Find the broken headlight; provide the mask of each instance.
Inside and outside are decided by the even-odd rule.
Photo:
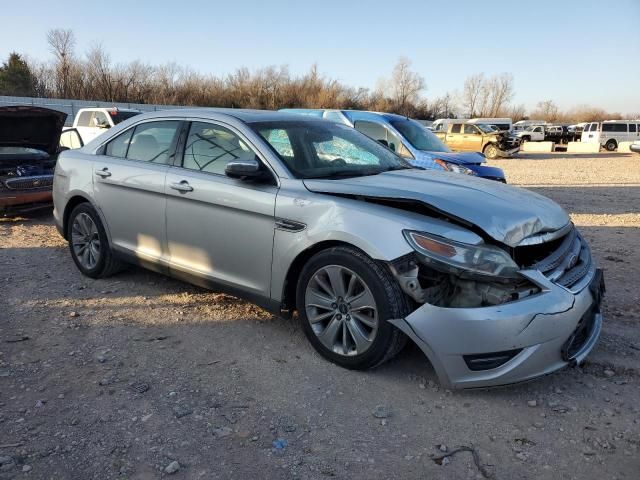
[[[456,164],[437,158],[433,161],[438,165],[444,170],[457,173],[461,173],[469,175],[478,175],[474,171],[468,168],[461,165]]]
[[[488,245],[471,245],[453,241],[439,236],[414,231],[404,230],[404,236],[408,242],[420,256],[422,261],[438,271],[454,274],[463,277],[472,277],[476,276],[506,278],[519,278],[518,272],[519,268],[507,252],[496,247]]]

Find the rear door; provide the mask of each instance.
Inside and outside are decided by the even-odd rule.
[[[264,298],[270,296],[271,263],[274,233],[274,216],[277,188],[275,179],[251,182],[227,177],[224,170],[230,160],[262,160],[243,134],[228,125],[204,120],[191,122],[185,132],[186,141],[181,143],[183,152],[169,170],[166,180],[167,202],[166,214],[168,251],[172,273],[193,276]]]
[[[154,263],[166,264],[165,217],[165,178],[175,150],[177,132],[181,122],[174,120],[156,120],[140,123],[117,136],[104,146],[94,162],[94,193],[96,201],[106,220],[114,247],[122,252],[131,254],[141,260]]]

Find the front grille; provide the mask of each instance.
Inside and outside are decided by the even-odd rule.
[[[522,259],[526,258],[531,259],[538,257],[546,250],[547,256],[529,265],[525,265],[525,268],[538,270],[553,282],[566,288],[571,291],[576,290],[584,286],[581,281],[587,277],[589,273],[594,271],[589,247],[574,226],[564,237],[545,244],[516,248],[516,254]]]
[[[5,180],[4,183],[7,188],[13,190],[20,190],[39,189],[49,187],[51,187],[53,183],[53,175],[39,175],[41,176],[25,177],[17,177]]]

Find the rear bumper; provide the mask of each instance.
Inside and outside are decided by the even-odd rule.
[[[594,294],[588,286],[575,294],[553,283],[538,271],[521,272],[542,289],[541,293],[519,301],[492,307],[472,308],[444,308],[425,304],[403,319],[390,321],[414,340],[430,360],[442,384],[450,388],[471,388],[496,386],[526,381],[553,372],[569,365],[581,363],[594,347],[600,334],[602,319],[599,309],[599,294]],[[515,352],[511,358],[497,367],[479,371],[471,370],[465,358],[490,355],[504,352]],[[579,345],[574,346],[571,357],[567,358],[567,342],[576,337],[577,332],[584,333]],[[590,281],[599,280],[602,276],[593,270]],[[582,327],[586,321],[589,328],[585,331]]]

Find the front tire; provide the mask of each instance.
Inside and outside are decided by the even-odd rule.
[[[493,144],[488,144],[485,148],[483,152],[487,158],[492,159],[496,159],[498,156],[498,151],[497,147]]]
[[[95,209],[88,203],[81,203],[74,208],[70,214],[67,226],[67,237],[72,258],[78,269],[85,275],[92,278],[103,278],[111,275],[122,269],[122,263],[113,257],[104,227]]]
[[[409,302],[390,272],[360,251],[349,247],[335,247],[320,252],[313,256],[303,268],[297,284],[296,301],[303,331],[314,348],[325,358],[345,368],[361,370],[375,367],[394,357],[406,345],[406,336],[387,320],[406,316],[410,311]]]

